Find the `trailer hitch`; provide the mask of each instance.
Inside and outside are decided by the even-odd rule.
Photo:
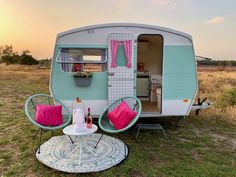
[[[202,109],[206,109],[212,105],[213,103],[213,102],[209,100],[210,101],[206,101],[207,99],[207,97],[206,97],[201,101],[200,97],[199,99],[198,97],[197,103],[192,105],[192,108],[190,109],[195,110],[195,115],[196,113],[197,117]]]

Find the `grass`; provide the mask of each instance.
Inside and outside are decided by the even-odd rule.
[[[222,110],[220,102],[222,95],[229,90],[236,86],[236,72],[230,72],[218,71],[216,72],[199,72],[199,97],[209,96],[214,103],[213,107],[207,110],[202,111],[198,117],[192,114],[181,122],[178,128],[165,123],[168,140],[157,131],[141,131],[138,142],[127,132],[120,137],[128,144],[130,152],[128,158],[122,163],[108,170],[99,173],[83,174],[80,176],[174,176],[209,177],[236,176],[236,106],[229,106]],[[0,176],[79,176],[77,175],[64,173],[51,169],[40,163],[36,160],[34,151],[37,146],[37,141],[32,141],[32,136],[37,129],[27,120],[23,110],[25,101],[28,96],[38,93],[48,93],[49,70],[45,69],[38,70],[37,67],[30,67],[14,65],[10,66],[6,66],[0,65],[0,167]],[[47,132],[42,139],[45,141],[50,138],[51,134]],[[59,130],[53,134],[61,135],[63,131]]]

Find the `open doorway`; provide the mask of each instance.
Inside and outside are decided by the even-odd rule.
[[[137,97],[141,100],[142,104],[142,113],[161,113],[162,106],[161,102],[162,98],[162,86],[163,54],[163,36],[156,34],[142,34],[138,36],[137,55],[137,74],[136,93]]]

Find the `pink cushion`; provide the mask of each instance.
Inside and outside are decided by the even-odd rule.
[[[114,126],[117,130],[125,128],[134,118],[136,116],[137,112],[134,112],[129,106],[126,101],[124,101],[121,103],[114,109],[112,111],[108,113],[108,117]]]
[[[36,116],[35,121],[40,124],[44,126],[58,126],[63,124],[62,111],[62,106],[60,105],[55,106],[51,105],[38,104],[36,108]]]

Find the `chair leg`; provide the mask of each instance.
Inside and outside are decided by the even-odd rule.
[[[164,128],[161,126],[161,130],[166,139],[167,139],[167,136]]]
[[[96,149],[103,136],[103,134],[102,134],[97,143],[95,146],[95,150]]]
[[[42,136],[42,129],[40,129],[40,138],[39,142],[40,140],[39,145],[38,150],[39,148],[38,153],[39,155],[40,153],[40,149]]]
[[[33,137],[33,141],[35,139],[40,129],[39,127],[36,133]]]
[[[162,131],[166,139],[167,139],[167,136],[165,131],[163,127],[162,130]]]
[[[73,145],[74,143],[71,137],[70,136],[69,134],[68,136],[69,138],[72,143]]]
[[[139,133],[140,129],[140,126],[137,127],[136,137],[135,135],[136,141],[138,138]]]

